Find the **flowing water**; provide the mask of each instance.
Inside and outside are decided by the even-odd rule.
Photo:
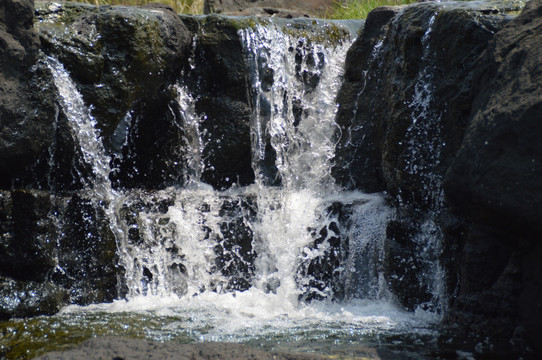
[[[383,195],[343,191],[335,185],[329,169],[336,142],[335,98],[341,83],[344,58],[350,42],[326,46],[306,39],[293,38],[274,25],[257,25],[239,32],[250,65],[249,88],[253,114],[252,122],[253,168],[256,175],[255,184],[218,191],[201,182],[203,141],[198,125],[202,115],[196,115],[193,104],[197,94],[190,94],[180,81],[176,88],[180,108],[183,112],[187,151],[186,186],[154,191],[133,190],[129,191],[113,190],[108,179],[109,159],[95,129],[95,121],[60,63],[51,57],[48,62],[62,99],[63,111],[71,121],[86,163],[95,171],[86,189],[106,204],[106,213],[117,241],[120,264],[125,270],[126,299],[83,307],[72,305],[53,316],[16,321],[3,332],[17,339],[17,327],[24,327],[26,335],[34,339],[32,351],[51,347],[50,342],[71,343],[92,335],[123,335],[184,342],[205,341],[224,341],[241,342],[273,349],[362,357],[365,346],[406,353],[412,348],[428,350],[434,340],[432,325],[440,316],[425,311],[407,312],[397,307],[384,279],[383,264],[386,225],[392,214]],[[40,338],[43,328],[50,329],[48,339]]]

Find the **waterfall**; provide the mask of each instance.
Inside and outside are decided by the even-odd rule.
[[[340,87],[346,53],[353,39],[319,41],[293,33],[278,22],[238,30],[248,68],[247,85],[252,114],[251,126],[252,164],[256,179],[253,184],[243,187],[237,185],[219,192],[203,182],[205,138],[199,125],[207,115],[197,113],[195,105],[198,95],[190,92],[181,79],[172,89],[177,95],[177,103],[181,119],[176,121],[183,126],[185,148],[184,184],[160,190],[114,189],[109,180],[109,158],[99,138],[95,120],[62,65],[51,57],[48,61],[62,99],[62,107],[72,126],[85,161],[93,170],[93,177],[87,180],[87,190],[94,192],[98,202],[104,202],[111,229],[115,236],[128,300],[146,296],[174,296],[185,299],[245,293],[261,296],[270,304],[280,301],[285,308],[296,308],[301,303],[321,300],[347,302],[357,299],[389,301],[393,298],[384,276],[386,226],[393,214],[382,195],[343,190],[336,185],[331,173],[331,163],[337,142],[336,95]],[[115,140],[127,139],[131,112],[120,126],[124,132],[114,133]],[[374,53],[375,62],[382,42]]]
[[[220,294],[243,291],[256,292],[280,298],[295,307],[299,300],[339,300],[351,298],[377,298],[387,296],[381,272],[382,244],[389,212],[381,196],[339,191],[330,174],[330,160],[335,153],[335,97],[340,85],[344,60],[350,41],[344,40],[335,44],[327,44],[293,36],[276,25],[259,25],[239,31],[250,73],[247,79],[253,114],[252,127],[253,168],[257,176],[256,182],[250,186],[218,191],[201,182],[204,143],[199,124],[204,116],[195,114],[194,102],[197,96],[180,83],[175,88],[183,118],[187,148],[187,187],[147,192],[140,190],[126,193],[118,206],[123,236],[119,241],[129,298],[145,295],[161,295],[193,296],[210,292]]]

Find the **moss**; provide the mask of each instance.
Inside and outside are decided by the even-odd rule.
[[[152,337],[153,330],[160,329],[162,334],[167,333],[167,327],[185,320],[177,317],[164,317],[151,314],[113,313],[94,312],[90,313],[70,314],[51,316],[44,316],[26,319],[15,319],[0,323],[0,359],[29,359],[47,352],[71,349],[75,347],[81,342],[94,336],[122,336],[134,338],[145,338],[157,340],[173,340],[179,343],[190,343],[196,340],[189,335],[181,331],[170,334],[167,339]]]

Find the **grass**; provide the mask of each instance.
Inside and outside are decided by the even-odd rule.
[[[334,6],[328,13],[326,17],[332,19],[362,19],[367,17],[368,13],[377,7],[383,6],[407,4],[415,2],[418,0],[335,0]],[[159,2],[164,3],[172,7],[177,13],[184,14],[202,14],[204,0],[73,0],[76,1],[98,5],[144,5],[153,2]]]
[[[409,4],[418,1],[416,0],[348,0],[344,1],[336,0],[334,5],[329,13],[327,17],[333,19],[362,19],[366,18],[370,11],[378,7],[384,6]]]
[[[203,6],[204,0],[72,0],[75,1],[97,5],[144,5],[149,3],[158,2],[166,4],[172,7],[177,13],[182,14],[203,14]]]

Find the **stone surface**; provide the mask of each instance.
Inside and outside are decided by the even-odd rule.
[[[16,190],[12,191],[1,191],[0,196],[0,211],[2,219],[0,221],[0,274],[20,280],[44,281],[55,266],[53,251],[55,246],[54,238],[56,230],[51,219],[48,219],[48,214],[51,209],[51,198],[49,192],[28,190]]]
[[[39,40],[33,28],[33,18],[34,6],[32,0],[5,0],[0,5],[0,187],[5,188],[10,186],[25,169],[34,163],[42,152],[46,150],[51,143],[53,136],[53,124],[55,113],[53,92],[50,77],[38,61]]]
[[[458,147],[466,126],[472,100],[470,96],[471,78],[478,58],[497,29],[503,25],[506,17],[491,14],[487,15],[482,10],[465,9],[461,5],[444,5],[436,3],[425,3],[408,7],[398,14],[399,8],[381,8],[369,14],[363,33],[348,52],[344,84],[338,96],[339,111],[336,117],[343,134],[337,149],[333,174],[340,184],[348,188],[357,188],[370,192],[386,190],[393,196],[422,208],[430,208],[437,199],[439,183]],[[455,36],[454,31],[464,34],[460,40]]]
[[[426,258],[437,262],[441,255],[441,247],[435,239],[442,237],[437,218],[448,216],[443,201],[442,179],[458,148],[468,121],[468,115],[472,104],[471,81],[477,65],[477,59],[487,46],[495,31],[504,25],[507,19],[503,14],[487,12],[480,3],[467,8],[461,3],[424,3],[405,7],[386,7],[377,9],[369,14],[363,32],[350,49],[347,56],[344,82],[338,96],[337,122],[341,127],[342,136],[337,147],[332,173],[339,184],[346,188],[363,190],[368,192],[387,191],[396,209],[395,220],[389,224],[386,241],[385,274],[388,283],[402,305],[412,310],[419,306],[425,307],[432,298],[432,280],[419,275],[432,268],[431,262],[422,263],[419,254],[426,251]],[[460,39],[455,35],[457,31],[464,35]]]
[[[330,358],[314,354],[276,353],[268,352],[240,344],[220,343],[185,344],[163,343],[145,340],[116,337],[99,337],[84,341],[77,349],[50,353],[34,358],[42,360],[86,358],[90,360],[107,358],[116,359],[161,359],[196,360],[213,359],[232,360],[243,359],[266,360],[317,360]],[[368,349],[366,359],[378,359],[379,357],[373,349]]]
[[[530,1],[523,12],[496,34],[480,61],[473,81],[475,98],[472,109],[471,120],[458,153],[446,176],[445,183],[446,198],[452,209],[471,224],[461,255],[461,279],[458,298],[449,317],[469,330],[469,334],[487,332],[490,328],[499,337],[512,340],[518,350],[525,350],[525,341],[540,354],[542,349],[538,340],[542,335],[541,319],[542,299],[540,288],[542,265],[534,258],[541,253],[542,189],[540,185],[542,150],[540,139],[542,106],[542,51],[539,45],[542,40],[542,1]]]
[[[69,303],[69,296],[67,290],[59,286],[48,282],[18,281],[0,276],[0,320],[4,320],[13,317],[26,317],[40,315],[52,315],[58,312],[61,308]]]
[[[53,210],[59,233],[56,239],[55,259],[58,265],[48,277],[54,283],[62,286],[70,291],[70,302],[85,305],[92,303],[108,302],[120,297],[119,290],[119,280],[122,273],[118,265],[118,258],[116,241],[103,207],[94,199],[76,193],[71,196],[62,197],[57,196]]]
[[[42,44],[42,50],[48,55],[55,56],[66,68],[87,105],[92,107],[92,113],[97,121],[104,144],[112,153],[114,172],[113,177],[114,185],[127,187],[140,186],[153,188],[182,183],[183,144],[182,139],[181,116],[174,102],[176,94],[171,88],[178,78],[192,37],[183,23],[170,7],[158,4],[141,7],[98,7],[84,4],[39,2],[37,6],[36,25]],[[73,140],[60,131],[56,147],[73,148]],[[64,177],[67,184],[73,183],[68,174]],[[75,153],[73,162],[79,161]]]
[[[204,5],[204,11],[206,14],[213,13],[220,13],[226,15],[255,15],[260,16],[291,17],[323,17],[335,2],[331,0],[306,0],[302,1],[290,0],[205,0]]]
[[[197,41],[191,61],[197,65],[194,69],[190,69],[190,62],[185,66],[185,83],[192,93],[197,95],[195,102],[195,111],[202,119],[199,128],[204,145],[203,153],[204,165],[201,178],[205,182],[218,189],[229,188],[232,184],[247,185],[254,181],[254,173],[252,169],[250,127],[251,114],[249,104],[246,78],[248,70],[239,36],[238,29],[250,24],[247,22],[215,16],[209,16],[203,19],[194,17],[182,17],[190,30],[196,34]]]

